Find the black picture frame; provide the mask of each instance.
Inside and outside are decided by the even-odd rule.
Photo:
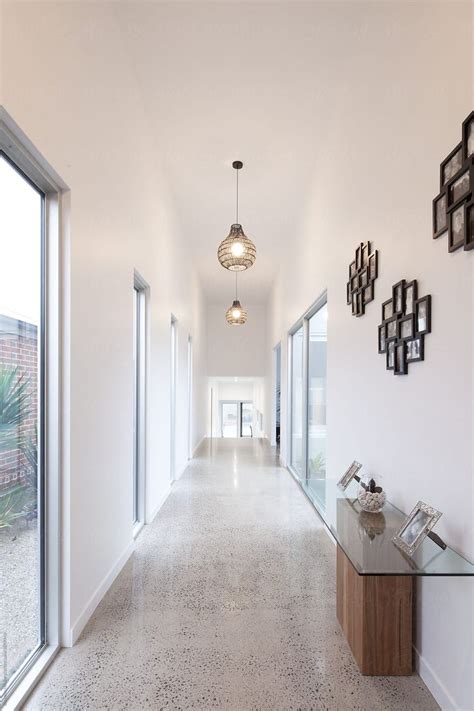
[[[400,319],[399,319],[398,315],[395,315],[385,321],[384,320],[385,332],[385,339],[387,343],[398,340],[399,336],[399,323]],[[392,324],[394,325],[394,329],[392,329]],[[391,332],[394,330],[394,333]]]
[[[403,278],[402,280],[395,284],[392,288],[393,314],[404,314],[405,302],[405,286],[406,282]],[[397,305],[399,301],[398,297],[400,297],[400,306],[398,307]]]
[[[369,255],[369,262],[368,266],[369,274],[369,280],[374,281],[378,278],[378,251],[376,250]]]
[[[382,303],[382,319],[384,322],[386,321],[394,315],[393,306],[393,298]]]
[[[374,300],[374,283],[369,281],[368,285],[366,287],[362,288],[362,296],[364,307],[369,303]]]
[[[394,369],[394,375],[406,375],[407,373],[406,342],[400,342],[395,344],[395,354],[394,358],[395,362]]]
[[[395,341],[391,341],[386,343],[386,370],[395,370]],[[392,359],[392,364],[391,362]]]
[[[379,354],[386,353],[387,349],[387,345],[385,335],[385,324],[382,324],[378,326],[378,352]]]
[[[351,305],[351,295],[350,282],[347,282],[346,287],[346,301],[347,305]]]
[[[447,233],[448,229],[447,195],[446,191],[444,190],[433,200],[432,211],[433,233],[433,239],[437,239]],[[444,216],[444,224],[440,225],[439,226],[437,208],[440,201],[444,201],[444,208],[442,208],[442,213]]]
[[[419,362],[424,360],[424,335],[418,333],[413,340],[406,342],[407,354],[406,358],[407,360],[407,364],[410,363]],[[418,349],[415,356],[412,352],[417,348],[415,347],[418,342]]]
[[[463,122],[462,127],[462,142],[463,150],[462,152],[464,161],[468,159],[472,156],[474,156],[474,111],[472,111],[466,118]]]
[[[462,170],[463,162],[463,142],[461,141],[442,162],[440,166],[440,191],[451,180]],[[453,161],[453,166],[446,177],[445,173],[446,169]],[[455,161],[456,155],[458,157]]]
[[[405,316],[400,319],[399,326],[399,340],[401,341],[412,340],[415,336],[415,313]],[[409,328],[408,334],[404,332],[408,329],[404,328],[407,324]]]
[[[413,280],[405,283],[405,295],[404,314],[407,315],[411,314],[415,314],[415,303],[418,297],[417,280]],[[412,309],[408,311],[409,304],[411,301]],[[411,292],[411,296],[409,302],[409,292]]]
[[[361,266],[363,269],[367,267],[368,267],[370,252],[370,242],[365,242],[367,243],[362,243],[361,262]]]
[[[431,333],[431,295],[427,295],[416,300],[415,322],[416,336],[425,335],[423,334]],[[420,328],[420,307],[424,302],[426,305],[426,321],[425,328]]]
[[[470,159],[453,179],[449,181],[446,188],[447,200],[447,211],[448,213],[453,210],[464,201],[470,198],[473,189],[474,179],[474,159]],[[456,192],[456,187],[460,182],[464,182],[463,187]]]
[[[356,261],[355,260],[349,264],[349,282],[351,279],[355,274],[357,269],[356,265]]]
[[[464,247],[465,251],[474,249],[474,200],[472,200],[466,204],[465,209],[466,211],[465,216],[465,220],[466,224],[465,227],[466,235]]]
[[[363,243],[360,243],[356,250],[356,269],[359,270],[362,266],[362,262],[361,258],[362,254],[362,247]]]
[[[353,316],[361,316],[365,314],[365,306],[374,299],[374,282],[378,275],[378,254],[377,250],[371,251],[371,243],[369,241],[359,243],[355,251],[355,259],[350,263],[348,268],[349,278],[346,288],[346,303],[351,307]]]
[[[466,202],[457,205],[453,210],[448,213],[448,252],[453,252],[465,246],[467,233],[467,227]],[[456,225],[458,218],[460,218],[462,227],[460,232]]]
[[[364,288],[368,285],[369,281],[369,277],[368,268],[367,266],[362,268],[359,275],[359,286],[360,288]]]

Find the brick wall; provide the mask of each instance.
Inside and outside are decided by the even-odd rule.
[[[13,368],[18,367],[18,375],[23,374],[24,379],[28,382],[29,401],[25,411],[25,415],[18,430],[20,436],[34,437],[37,422],[38,392],[38,348],[37,329],[35,325],[0,315],[0,367],[5,368]],[[14,484],[23,483],[26,468],[30,466],[24,455],[19,449],[0,452],[0,491],[10,488]]]

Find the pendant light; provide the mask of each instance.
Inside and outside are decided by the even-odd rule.
[[[227,322],[231,325],[242,325],[246,323],[247,317],[247,311],[243,309],[237,296],[237,271],[236,274],[236,289],[235,298],[233,302],[231,307],[227,310],[226,314],[226,318]]]
[[[223,267],[231,271],[243,271],[249,268],[254,264],[256,257],[256,249],[254,244],[245,234],[239,221],[238,211],[239,205],[239,190],[238,179],[239,171],[243,166],[242,161],[234,161],[232,165],[236,172],[236,222],[231,225],[229,234],[220,244],[218,250],[218,260]]]

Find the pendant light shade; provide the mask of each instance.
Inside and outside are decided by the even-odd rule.
[[[226,314],[226,318],[227,322],[231,325],[242,325],[246,323],[247,317],[247,313],[242,307],[239,300],[234,300],[232,306],[227,310]]]
[[[245,234],[241,225],[238,221],[238,172],[243,166],[242,161],[234,161],[233,166],[236,171],[237,178],[236,183],[236,222],[231,225],[229,235],[220,243],[218,250],[218,260],[223,267],[231,271],[243,271],[249,268],[254,264],[256,257],[256,249],[254,244]]]

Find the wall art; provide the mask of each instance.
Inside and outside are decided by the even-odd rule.
[[[404,375],[408,373],[408,367],[410,363],[424,360],[424,337],[431,332],[431,295],[418,297],[418,288],[416,280],[411,281],[401,280],[392,287],[392,298],[382,303],[382,322],[378,327],[378,352],[386,356],[386,368],[397,375]]]
[[[346,289],[346,296],[347,304],[352,307],[352,314],[355,316],[360,316],[364,314],[366,305],[375,298],[374,283],[378,275],[378,250],[371,251],[371,243],[368,241],[360,244],[356,250],[354,259],[349,266],[349,278]]]
[[[462,125],[462,140],[451,152],[440,165],[440,193],[434,198],[432,209],[433,231],[433,238],[436,239],[447,234],[448,238],[448,251],[453,252],[463,247],[465,251],[474,249],[474,203],[473,199],[474,187],[474,110],[465,120]]]

